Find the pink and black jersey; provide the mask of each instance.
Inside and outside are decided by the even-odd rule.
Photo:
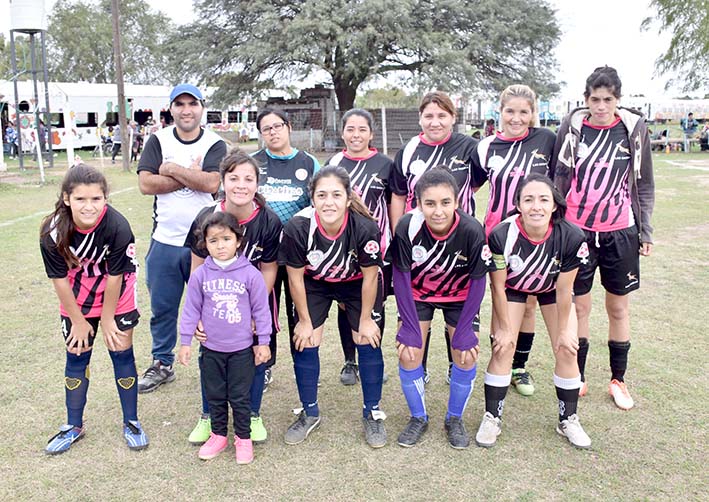
[[[577,152],[576,167],[572,172],[571,186],[567,195],[567,206],[566,219],[588,231],[605,232],[629,228],[635,224],[631,203],[629,187],[629,178],[631,174],[631,153],[627,129],[619,117],[610,126],[594,126],[584,119]]]
[[[339,233],[332,237],[328,236],[322,228],[317,214],[314,208],[310,207],[299,212],[285,225],[279,253],[279,264],[297,268],[305,268],[305,275],[312,279],[330,282],[342,282],[362,279],[361,268],[375,266],[382,267],[379,230],[376,222],[357,213],[349,210],[345,214],[345,219]]]
[[[512,215],[494,228],[488,238],[488,242],[496,270],[507,270],[506,287],[513,290],[533,294],[544,293],[554,290],[559,273],[574,270],[587,261],[589,253],[583,232],[575,225],[563,219],[550,225],[546,235],[541,241],[532,241],[522,227],[519,215]]]
[[[409,141],[405,147],[398,152],[395,158],[390,183],[392,193],[407,198],[406,208],[407,212],[416,207],[416,203],[414,189],[417,182],[424,172],[431,168],[444,165],[449,168],[459,187],[459,205],[462,210],[473,217],[475,213],[474,186],[472,160],[477,141],[469,136],[458,133],[453,133],[446,139],[438,143],[429,143],[425,141],[422,133]]]
[[[68,278],[73,294],[85,318],[101,317],[104,293],[108,276],[123,276],[119,298],[115,314],[120,315],[136,309],[136,299],[135,295],[137,262],[134,236],[127,219],[111,206],[106,205],[95,226],[87,230],[74,229],[70,247],[72,253],[79,259],[80,265],[70,267],[59,253],[56,246],[57,236],[55,229],[41,239],[40,248],[47,275],[50,279]],[[69,315],[60,303],[61,316]]]
[[[473,157],[473,164],[476,186],[482,186],[487,179],[490,184],[489,200],[484,222],[486,234],[489,235],[493,228],[512,213],[515,208],[514,196],[520,181],[533,172],[548,175],[556,136],[552,131],[544,128],[530,128],[525,136],[517,138],[506,138],[499,133],[485,138],[478,144]]]
[[[389,195],[389,179],[393,166],[392,160],[371,147],[369,155],[362,158],[349,157],[344,150],[326,161],[328,165],[334,165],[343,167],[348,171],[354,191],[360,196],[371,214],[378,224],[381,235],[381,243],[382,255],[386,254],[391,238],[387,202]]]
[[[452,302],[465,301],[470,285],[469,280],[484,277],[492,265],[492,261],[481,224],[459,208],[455,215],[455,221],[447,235],[443,237],[437,237],[429,229],[421,211],[415,210],[404,215],[398,223],[392,243],[392,257],[394,266],[402,272],[410,272],[414,300],[428,302]]]
[[[255,210],[247,220],[240,220],[239,223],[244,226],[245,234],[242,254],[257,268],[260,262],[271,263],[277,260],[280,237],[283,226],[278,217],[270,208],[259,206],[254,202]],[[225,212],[224,201],[218,202],[201,210],[193,222],[184,245],[190,248],[193,253],[201,258],[205,258],[209,255],[206,249],[201,249],[197,246],[198,242],[197,233],[208,216],[216,212]]]

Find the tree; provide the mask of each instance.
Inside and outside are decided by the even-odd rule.
[[[352,108],[359,85],[372,77],[407,72],[429,87],[464,93],[497,91],[511,81],[533,80],[543,96],[549,88],[555,64],[552,53],[560,34],[553,11],[544,0],[479,0],[474,2],[459,0],[197,0],[195,8],[200,14],[199,20],[182,30],[179,38],[172,41],[177,60],[189,62],[180,69],[207,84],[220,87],[214,98],[218,101],[232,101],[239,96],[257,90],[277,87],[279,82],[291,82],[301,80],[319,71],[325,72],[334,88],[341,110]]]
[[[668,50],[656,60],[656,70],[661,74],[677,74],[667,80],[666,89],[675,84],[681,87],[683,91],[688,92],[709,86],[709,0],[652,0],[651,6],[657,8],[657,15],[644,20],[643,29],[650,29],[653,25],[653,21],[659,21],[659,32],[669,31],[673,34]]]
[[[114,81],[114,58],[111,19],[111,0],[101,0],[97,3],[86,0],[59,0],[49,16],[48,37],[48,58],[51,79],[63,81],[83,81],[105,83]],[[165,43],[175,29],[173,23],[163,14],[152,10],[147,3],[140,0],[121,0],[121,28],[125,77],[128,82],[143,84],[163,84],[173,81]]]
[[[17,33],[14,34],[17,70],[17,80],[27,80],[31,78],[31,69],[29,40],[28,36]],[[11,47],[9,36],[6,40],[4,34],[0,33],[0,80],[10,80],[13,78]]]
[[[402,89],[388,85],[384,87],[371,89],[357,97],[356,106],[363,108],[372,109],[379,108],[385,106],[391,108],[417,108],[420,100],[418,96],[408,94]]]

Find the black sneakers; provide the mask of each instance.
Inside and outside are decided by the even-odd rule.
[[[175,380],[175,373],[172,365],[165,365],[158,360],[154,360],[153,363],[138,380],[138,393],[148,393],[153,391],[163,384],[171,382]]]

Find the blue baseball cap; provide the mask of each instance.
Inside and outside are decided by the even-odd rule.
[[[179,96],[183,94],[188,94],[201,101],[204,99],[202,94],[200,90],[195,86],[190,84],[179,84],[172,89],[170,96],[170,104]]]

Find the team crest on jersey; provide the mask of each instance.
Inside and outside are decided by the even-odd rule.
[[[306,169],[302,168],[300,168],[295,171],[295,176],[298,180],[303,181],[306,179],[308,174]]]
[[[488,161],[488,165],[489,169],[498,169],[504,166],[505,161],[504,158],[498,155],[493,155]]]
[[[369,240],[365,245],[363,249],[366,254],[370,255],[373,259],[377,259],[377,254],[380,250],[380,247],[378,243],[374,240]]]
[[[482,248],[481,253],[481,257],[487,266],[489,266],[491,262],[492,256],[491,250],[487,244],[484,244]]]
[[[132,259],[135,259],[136,255],[136,250],[135,243],[131,243],[127,246],[126,251],[126,256],[127,256]]]
[[[509,265],[510,269],[514,272],[518,272],[519,271],[523,268],[524,264],[524,263],[520,256],[516,255],[511,255],[509,258]]]
[[[590,150],[588,145],[584,143],[580,143],[577,150],[577,157],[582,159],[587,157],[589,154]]]
[[[586,242],[583,242],[579,248],[577,255],[578,258],[582,258],[580,260],[582,264],[587,264],[588,262],[589,251],[588,246]]]
[[[412,249],[412,260],[417,263],[424,262],[428,254],[426,248],[420,245],[415,245]]]
[[[319,250],[311,250],[307,255],[307,259],[311,266],[317,268],[321,264],[324,259],[324,253]]]
[[[423,174],[426,169],[426,162],[420,159],[418,159],[410,163],[409,168],[410,173],[415,176],[419,176]]]

